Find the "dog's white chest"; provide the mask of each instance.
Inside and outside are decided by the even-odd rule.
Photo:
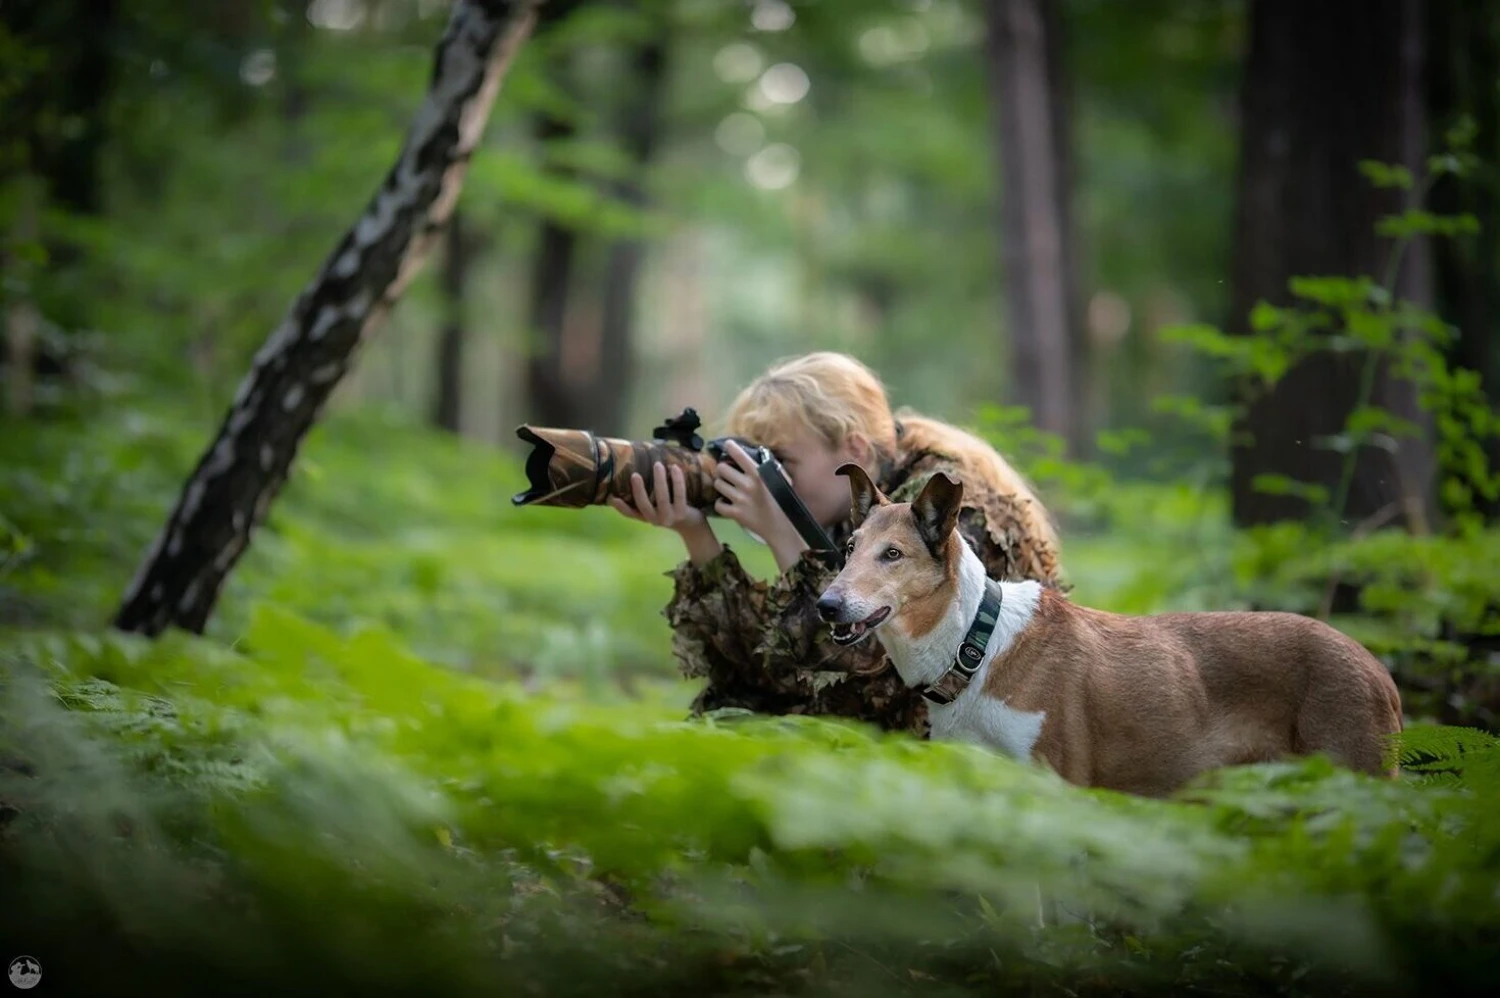
[[[934,740],[964,740],[973,741],[1022,761],[1029,761],[1045,722],[1045,712],[1016,710],[1002,701],[981,694],[980,690],[972,686],[950,705],[930,705],[929,714]]]

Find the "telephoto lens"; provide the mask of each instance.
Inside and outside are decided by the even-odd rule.
[[[587,430],[534,427],[528,424],[517,428],[517,437],[533,446],[524,466],[529,488],[511,498],[514,506],[536,505],[575,508],[606,504],[612,496],[633,504],[632,473],[641,473],[647,494],[654,499],[654,464],[661,461],[669,471],[674,465],[682,468],[686,486],[686,504],[711,513],[718,494],[713,485],[716,458],[673,441],[637,441],[597,436]]]

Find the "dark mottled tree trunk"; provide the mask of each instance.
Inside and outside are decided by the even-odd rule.
[[[638,278],[645,251],[641,238],[616,239],[608,250],[602,296],[599,377],[596,388],[585,401],[588,423],[605,433],[624,434],[635,374],[633,340]],[[636,45],[633,53],[630,90],[619,113],[618,136],[631,161],[634,175],[614,185],[613,196],[637,208],[648,203],[643,178],[653,160],[663,127],[668,40],[660,23],[653,34]]]
[[[444,239],[444,263],[441,283],[444,302],[445,318],[439,338],[433,419],[437,426],[454,433],[461,433],[463,362],[466,333],[464,309],[469,258],[469,247],[461,212],[455,211],[450,220]]]
[[[1233,252],[1230,330],[1249,336],[1248,315],[1259,300],[1290,306],[1288,278],[1301,275],[1367,276],[1385,281],[1392,241],[1375,235],[1376,220],[1405,206],[1402,191],[1374,189],[1357,171],[1362,159],[1404,164],[1421,176],[1425,137],[1422,97],[1422,29],[1419,0],[1327,0],[1314,4],[1258,0],[1251,3],[1249,53],[1243,80],[1241,153]],[[1239,430],[1252,438],[1233,447],[1231,485],[1234,522],[1242,526],[1309,517],[1311,510],[1301,497],[1260,493],[1252,484],[1259,474],[1278,474],[1323,487],[1336,496],[1344,466],[1345,455],[1317,445],[1319,438],[1340,434],[1359,393],[1364,354],[1317,354],[1289,372],[1274,391],[1253,401]],[[1431,516],[1432,451],[1428,440],[1402,439],[1396,454],[1369,445],[1360,451],[1343,515],[1350,525],[1376,519],[1408,524]],[[1427,247],[1420,240],[1407,249],[1397,281],[1397,294],[1414,302],[1431,302]],[[1370,402],[1422,424],[1411,386],[1379,370]]]
[[[535,21],[536,1],[458,0],[437,48],[429,88],[397,159],[377,192],[258,353],[214,440],[203,455],[125,596],[113,623],[122,630],[156,634],[173,625],[198,633],[204,629],[223,583],[285,481],[302,438],[316,420],[363,339],[382,322],[422,262],[434,238],[453,210],[471,154],[479,141],[504,73]]]
[[[1016,392],[1040,429],[1059,435],[1076,455],[1086,450],[1088,417],[1084,412],[1086,343],[1082,323],[1072,211],[1073,168],[1069,101],[1060,10],[1047,0],[985,0],[988,83],[1001,176],[998,225],[1003,256]]]

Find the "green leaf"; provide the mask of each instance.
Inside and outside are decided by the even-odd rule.
[[[1251,311],[1249,320],[1251,329],[1256,332],[1267,332],[1280,326],[1285,320],[1284,311],[1263,300],[1257,302]]]
[[[1480,230],[1477,218],[1470,214],[1450,215],[1438,215],[1424,210],[1412,209],[1397,215],[1381,217],[1375,228],[1378,234],[1395,238],[1408,238],[1421,235],[1453,236],[1476,233]]]
[[[1329,496],[1328,489],[1315,483],[1303,483],[1279,473],[1261,473],[1253,477],[1251,485],[1255,491],[1270,495],[1281,495],[1294,496],[1305,500],[1316,507],[1327,503]]]
[[[1384,408],[1369,405],[1353,409],[1346,419],[1345,426],[1347,439],[1362,440],[1376,433],[1387,433],[1397,437],[1419,438],[1422,434],[1422,429],[1416,424]]]
[[[1378,287],[1369,277],[1293,276],[1288,280],[1288,289],[1296,297],[1339,309],[1353,308],[1374,301]]]
[[[1361,160],[1358,164],[1359,170],[1378,188],[1397,188],[1407,190],[1413,187],[1413,179],[1409,170],[1400,164],[1388,164],[1374,160]]]

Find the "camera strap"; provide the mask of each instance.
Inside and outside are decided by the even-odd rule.
[[[809,546],[814,556],[835,567],[841,568],[843,564],[842,553],[804,505],[781,470],[779,464],[773,461],[765,461],[758,466],[759,476],[801,537]]]

